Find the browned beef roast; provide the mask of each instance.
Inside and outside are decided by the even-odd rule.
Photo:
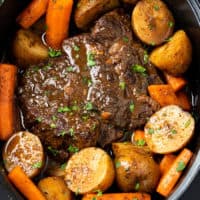
[[[46,65],[42,64],[37,67],[32,67],[25,72],[22,78],[19,89],[19,98],[24,116],[26,126],[34,133],[38,135],[42,141],[42,143],[60,159],[65,159],[68,155],[67,151],[75,151],[78,149],[89,146],[95,146],[98,142],[102,147],[122,137],[125,130],[131,131],[138,127],[142,126],[150,115],[158,109],[158,105],[147,95],[147,86],[150,84],[162,83],[155,69],[150,63],[146,62],[145,51],[133,40],[129,17],[124,14],[122,10],[115,10],[105,15],[98,20],[92,30],[90,34],[84,34],[64,40],[62,47],[62,56],[55,59],[50,59]],[[103,111],[111,113],[109,120],[102,120],[100,116]],[[141,67],[145,67],[146,71]]]

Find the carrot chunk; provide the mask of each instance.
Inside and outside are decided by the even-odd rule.
[[[183,149],[174,161],[172,165],[170,166],[168,170],[161,178],[157,187],[156,191],[160,194],[166,197],[168,196],[174,187],[180,177],[182,173],[182,172],[190,160],[192,156],[192,152],[188,149],[184,148],[186,149]]]
[[[179,91],[181,89],[185,86],[186,86],[187,82],[183,77],[176,77],[166,73],[164,73],[165,78],[167,82],[172,88],[174,91],[175,92]]]
[[[32,25],[45,13],[47,8],[48,0],[33,0],[20,14],[17,18],[17,22],[24,28],[26,29],[30,27]]]
[[[160,168],[161,174],[164,174],[169,168],[173,163],[176,157],[175,155],[171,154],[165,154],[160,163]]]
[[[51,48],[56,49],[60,49],[62,41],[68,36],[68,33],[70,18],[73,4],[73,0],[49,0],[48,8],[47,9],[46,22],[47,28],[46,35],[46,39],[47,43]]]
[[[14,65],[6,64],[0,64],[0,114],[0,139],[3,140],[7,140],[13,132],[14,130],[14,118],[15,120],[14,113],[14,92],[16,83],[16,79],[17,69]]]
[[[99,200],[135,200],[133,199],[138,200],[151,200],[151,196],[149,194],[141,193],[115,193],[113,194],[103,194],[100,196],[97,194],[87,194],[83,196],[82,200],[96,200],[94,199]]]
[[[104,111],[104,112],[101,113],[101,118],[105,120],[108,120],[111,116],[112,114],[109,112]]]
[[[35,185],[28,177],[21,168],[22,167],[16,166],[8,175],[9,180],[13,183],[26,198],[30,200],[46,200],[46,199],[42,194],[40,191]]]
[[[162,106],[173,105],[179,105],[179,102],[177,97],[175,93],[171,87],[170,85],[166,84],[163,84],[159,85],[152,85],[148,86],[148,89],[150,96]]]

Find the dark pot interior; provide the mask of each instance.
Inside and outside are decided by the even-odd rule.
[[[188,187],[194,178],[198,174],[200,167],[200,134],[198,134],[200,129],[200,123],[199,119],[200,109],[200,51],[200,5],[198,0],[166,0],[167,3],[172,11],[176,21],[176,25],[177,29],[183,28],[188,34],[192,42],[193,46],[193,60],[192,65],[187,73],[187,77],[189,81],[188,91],[190,95],[192,104],[192,112],[194,112],[197,118],[197,122],[196,131],[193,139],[189,146],[189,148],[195,153],[189,167],[187,169],[176,187],[171,195],[166,199],[171,200],[179,199],[184,192]],[[25,5],[30,1],[26,0],[16,1],[11,0],[6,0],[2,5],[0,0],[0,25],[1,29],[0,34],[0,58],[4,60],[4,50],[10,45],[7,45],[9,40],[12,36],[16,27],[15,20],[16,16]],[[9,182],[6,177],[6,174],[3,169],[0,172],[0,183],[3,187],[6,192],[9,193],[8,199],[23,199],[20,195]],[[152,199],[164,199],[159,196],[155,195]]]

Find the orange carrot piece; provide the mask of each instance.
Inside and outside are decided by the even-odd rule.
[[[105,120],[108,120],[111,116],[112,114],[109,112],[105,112],[105,111],[101,113],[101,118]]]
[[[133,199],[142,200],[151,200],[151,196],[149,194],[141,193],[114,193],[110,194],[103,194],[100,196],[99,196],[96,194],[87,194],[83,196],[82,200],[94,200],[92,199],[101,200],[135,200]]]
[[[68,33],[70,18],[73,4],[73,0],[49,0],[48,8],[47,9],[46,22],[47,28],[46,35],[46,39],[47,43],[51,48],[56,49],[60,49],[62,41],[68,36]]]
[[[189,110],[187,111],[191,110],[191,105],[189,100],[188,97],[185,92],[181,91],[180,91],[176,93],[176,95],[179,101],[180,106],[185,110]]]
[[[179,91],[181,89],[185,86],[186,86],[187,82],[183,77],[176,77],[166,73],[164,73],[164,75],[168,84],[171,86],[174,91],[175,92]]]
[[[143,130],[135,130],[134,133],[134,141],[145,140],[145,135]]]
[[[190,160],[192,156],[192,152],[188,149],[184,148],[176,158],[173,163],[168,170],[161,178],[157,187],[156,191],[160,194],[166,197],[168,196],[174,187],[181,175],[183,170]]]
[[[28,177],[21,168],[22,167],[16,166],[8,175],[9,180],[13,183],[26,198],[30,200],[46,200],[46,199],[41,192],[32,181]]]
[[[173,163],[176,157],[175,155],[171,154],[165,154],[160,163],[160,168],[161,174],[165,174],[165,173]]]
[[[177,97],[175,93],[171,87],[170,85],[166,84],[163,84],[159,85],[152,85],[148,86],[148,89],[150,96],[162,106],[173,105],[179,105],[179,102]]]
[[[22,27],[26,29],[28,28],[36,22],[46,11],[48,3],[49,0],[33,0],[20,14],[17,18],[17,21]]]
[[[3,140],[7,140],[13,132],[14,130],[14,118],[15,120],[14,113],[14,92],[16,83],[17,69],[14,65],[6,64],[0,64],[0,139]]]

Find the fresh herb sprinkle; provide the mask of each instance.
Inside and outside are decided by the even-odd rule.
[[[87,57],[87,65],[88,67],[92,67],[96,65],[96,63],[94,59],[94,53],[90,52],[88,52]]]
[[[48,53],[49,57],[51,57],[52,58],[61,56],[62,54],[63,53],[59,50],[57,50],[50,48],[49,49]]]
[[[183,161],[180,161],[179,163],[178,161],[178,165],[176,169],[177,172],[180,172],[184,170],[186,166],[184,162]]]

